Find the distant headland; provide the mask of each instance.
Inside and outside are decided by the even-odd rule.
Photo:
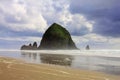
[[[31,43],[28,45],[23,45],[21,48],[21,50],[38,50],[45,49],[49,50],[60,49],[70,49],[68,50],[73,49],[78,49],[72,39],[70,34],[65,28],[60,25],[56,23],[53,23],[45,32],[43,35],[40,45],[37,47],[37,43],[35,41],[32,45]]]

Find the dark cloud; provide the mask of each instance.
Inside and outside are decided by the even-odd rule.
[[[101,21],[100,21],[94,24],[95,27],[93,28],[93,32],[100,34],[104,36],[109,36],[116,37],[120,37],[120,22],[114,22],[106,20],[101,19],[103,20]]]
[[[119,37],[120,37],[120,14],[119,16],[120,12],[120,4],[119,6],[120,1],[116,0],[91,0],[93,1],[89,0],[78,0],[76,1],[72,0],[70,5],[70,9],[71,13],[76,14],[81,14],[85,16],[88,20],[92,20],[96,22],[95,23],[93,26],[93,30],[92,32],[106,36]]]
[[[3,35],[0,35],[0,37],[9,37],[9,36],[13,37],[17,37],[28,36],[28,37],[31,36],[36,36],[37,38],[37,36],[40,37],[41,37],[43,33],[29,30],[19,31],[15,31],[10,28],[6,27],[7,26],[0,25],[0,33]]]

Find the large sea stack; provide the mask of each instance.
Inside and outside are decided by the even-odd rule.
[[[41,43],[39,47],[39,49],[77,49],[74,42],[73,41],[71,37],[69,32],[64,28],[60,25],[56,23],[53,24],[47,29],[42,38]]]
[[[20,48],[23,50],[27,50],[25,49],[29,50],[28,49],[32,50],[36,50],[37,48],[37,50],[46,49],[50,50],[57,49],[77,49],[77,48],[71,37],[70,33],[64,28],[60,25],[56,23],[53,23],[46,31],[43,35],[41,42],[39,47],[38,48],[36,43],[34,43],[34,45],[30,47],[31,46],[25,46],[25,45]]]

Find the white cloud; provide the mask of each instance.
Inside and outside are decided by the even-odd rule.
[[[47,28],[49,24],[50,25],[54,22],[60,23],[60,24],[64,26],[72,33],[79,34],[83,33],[84,34],[88,33],[92,31],[93,24],[92,21],[88,21],[85,17],[79,14],[75,14],[75,15],[70,13],[69,8],[69,1],[62,0],[58,1],[54,0],[44,0],[46,1],[40,0],[25,0],[27,1],[21,0],[13,0],[9,1],[2,1],[0,4],[0,11],[3,13],[0,13],[1,16],[3,16],[0,23],[2,23],[6,27],[11,29],[15,31],[24,31],[29,30],[43,33]],[[75,33],[76,32],[78,33]]]
[[[90,21],[86,19],[83,15],[79,14],[72,14],[70,13],[68,8],[70,7],[67,5],[66,5],[63,10],[63,11],[57,14],[58,18],[57,22],[60,23],[64,24],[62,25],[64,26],[73,34],[77,35],[81,35],[92,32],[93,28],[94,21]]]
[[[73,41],[77,44],[89,42],[89,39],[85,38],[81,36],[72,36]]]
[[[104,44],[105,43],[109,43],[109,42],[108,38],[95,34],[91,34],[93,33],[82,36],[72,36],[73,40],[78,44],[85,43],[94,42],[95,44],[99,43]]]
[[[109,41],[109,43],[114,44],[115,43],[120,44],[120,38],[110,38]]]
[[[116,38],[106,37],[96,34],[90,33],[92,34],[88,34],[83,36],[72,36],[73,40],[77,45],[79,48],[85,49],[85,47],[88,43],[90,45],[91,49],[120,49],[120,44],[119,46],[120,42],[120,38]]]
[[[84,35],[83,37],[89,39],[91,41],[103,43],[101,42],[105,43],[108,42],[108,38],[105,37],[100,35],[91,33],[91,34]]]
[[[0,15],[3,16],[2,19],[3,21],[0,22],[5,25],[7,27],[15,31],[19,31],[32,30],[38,32],[44,32],[47,27],[47,22],[42,15],[43,14],[39,12],[35,9],[31,7],[30,8],[26,1],[22,3],[19,2],[19,0],[12,0],[12,1],[8,3],[7,0],[5,3],[5,1],[2,3],[0,3],[0,9],[2,12]]]
[[[88,34],[83,36],[72,36],[74,42],[76,42],[77,46],[83,49],[85,49],[86,45],[90,45],[91,49],[95,49],[98,48],[96,49],[110,48],[109,44],[110,46],[109,39],[103,36],[91,33],[92,34]]]

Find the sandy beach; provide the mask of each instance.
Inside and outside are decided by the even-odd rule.
[[[0,57],[0,80],[119,80],[120,78],[120,77],[112,75],[109,75],[102,73],[92,71],[84,70],[74,69],[67,67],[56,66],[44,64],[36,64],[26,63],[26,62],[14,59],[2,57]]]

